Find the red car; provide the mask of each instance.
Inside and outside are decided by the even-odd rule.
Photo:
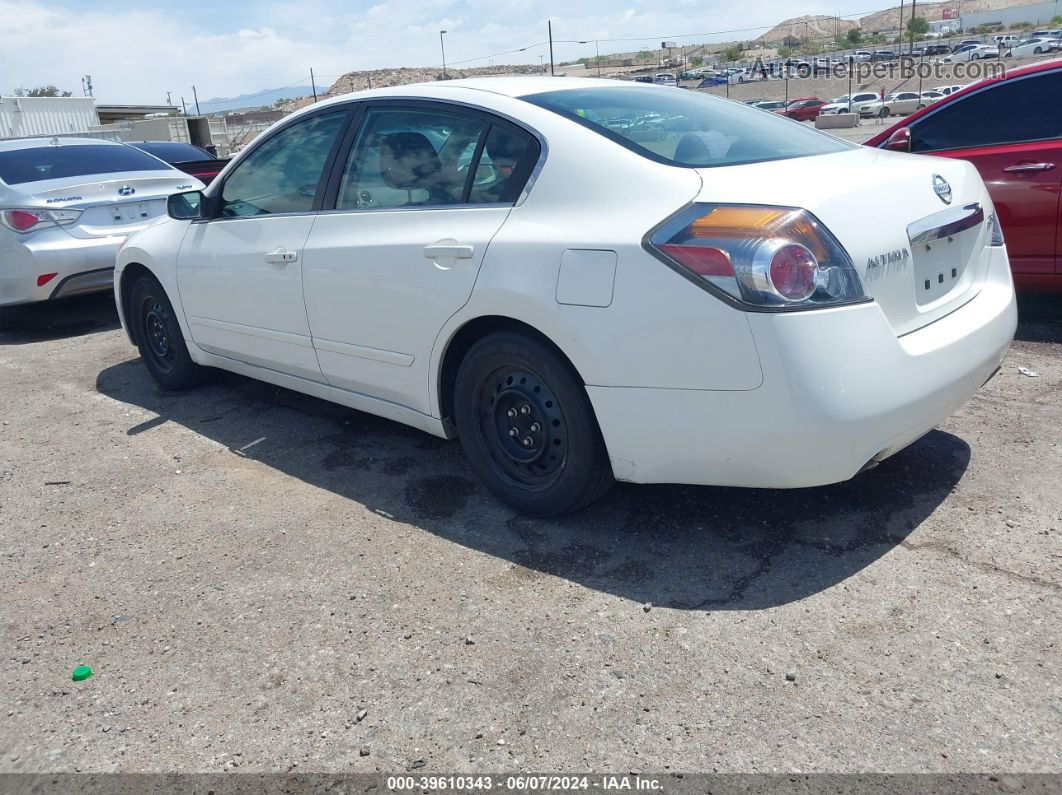
[[[1062,191],[1062,60],[1052,60],[1008,71],[962,89],[909,116],[866,141],[867,146],[969,160],[977,167],[996,206],[1018,288],[1062,292],[1062,229],[1060,199]]]
[[[817,117],[821,108],[826,102],[817,98],[810,97],[791,100],[785,107],[774,112],[792,119],[800,121],[814,121]]]

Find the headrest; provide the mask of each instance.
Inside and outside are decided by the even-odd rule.
[[[380,147],[380,170],[384,180],[389,187],[406,190],[421,188],[430,189],[442,170],[441,163],[435,150],[426,136],[417,132],[399,132],[384,135]]]

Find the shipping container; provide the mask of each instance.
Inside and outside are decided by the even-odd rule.
[[[66,136],[83,134],[100,123],[92,97],[0,97],[0,138],[14,138],[56,135]]]

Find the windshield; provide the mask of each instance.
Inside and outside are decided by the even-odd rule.
[[[617,86],[607,88],[567,89],[524,96],[524,100],[562,115],[648,158],[668,164],[689,167],[726,166],[839,152],[856,146],[771,114],[766,114],[743,104],[687,90]]]
[[[132,147],[106,144],[39,146],[14,150],[0,151],[0,180],[9,185],[55,179],[136,171],[172,171],[165,163]]]

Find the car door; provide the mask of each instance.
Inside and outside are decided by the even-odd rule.
[[[999,215],[1014,273],[1035,275],[1054,274],[1059,267],[1059,217],[1062,182],[1062,102],[1044,103],[1043,96],[1062,96],[1062,68],[992,83],[979,90],[942,104],[939,109],[917,119],[910,126],[912,151],[969,160],[977,167],[988,188]]]
[[[394,402],[425,413],[429,412],[428,365],[435,339],[445,322],[467,302],[490,241],[506,219],[537,162],[541,149],[537,137],[505,120],[455,105],[425,101],[368,102],[333,170],[326,206],[316,221],[307,244],[303,272],[306,305],[313,341],[325,379],[334,386]]]
[[[265,136],[211,193],[209,218],[193,223],[177,256],[177,282],[193,341],[208,352],[314,380],[322,379],[310,336],[303,296],[301,255],[324,190],[323,172],[338,146],[350,110],[334,108],[303,117]]]

